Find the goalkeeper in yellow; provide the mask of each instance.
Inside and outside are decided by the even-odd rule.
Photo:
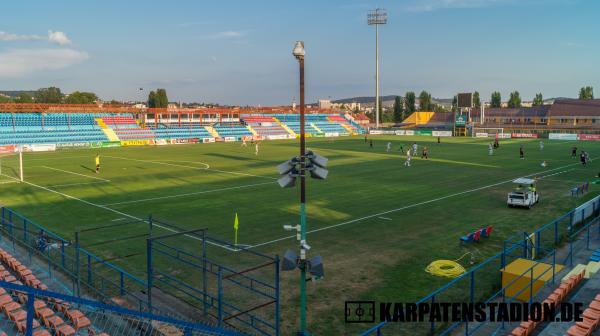
[[[95,158],[96,171],[95,169],[96,174],[100,173],[99,172],[100,166],[100,156],[98,153]]]

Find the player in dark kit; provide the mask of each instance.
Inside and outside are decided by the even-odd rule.
[[[576,157],[577,153],[577,147],[575,146],[572,147],[571,157],[574,158]]]
[[[523,146],[520,146],[519,152],[520,154],[520,159],[524,159],[524,153]]]

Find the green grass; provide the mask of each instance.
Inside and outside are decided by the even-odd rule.
[[[595,161],[586,169],[570,158],[571,142],[545,140],[545,149],[540,152],[537,140],[505,140],[493,157],[487,154],[488,139],[445,139],[438,145],[432,137],[374,136],[375,149],[370,149],[361,138],[309,139],[308,147],[329,158],[330,175],[326,181],[309,180],[307,184],[308,230],[323,229],[309,234],[310,255],[320,254],[324,259],[327,277],[316,283],[308,283],[310,330],[319,335],[351,334],[370,325],[350,326],[343,323],[344,300],[416,301],[449,280],[425,274],[424,268],[435,259],[454,259],[471,251],[477,263],[501,250],[503,239],[519,231],[531,231],[572,208],[582,201],[572,198],[569,189],[579,182],[592,180],[600,167]],[[272,255],[298,248],[294,239],[272,241],[291,235],[282,229],[282,224],[296,224],[299,220],[299,194],[297,188],[281,189],[275,182],[275,166],[298,153],[297,141],[262,142],[260,155],[254,156],[254,147],[242,148],[239,143],[117,148],[94,150],[84,149],[46,153],[28,153],[24,154],[26,184],[1,182],[11,180],[6,177],[0,178],[0,202],[72,240],[75,231],[108,224],[127,215],[143,218],[151,214],[188,229],[206,227],[212,235],[232,240],[234,214],[238,213],[240,221],[239,243],[259,246],[256,250]],[[535,173],[539,176],[557,172],[561,173],[541,180],[538,186],[542,201],[531,210],[506,208],[506,193],[512,188],[509,182],[486,188],[479,188]],[[90,249],[143,277],[145,268],[143,256],[118,259],[122,256],[143,251],[145,242],[140,239]],[[282,273],[282,325],[286,335],[297,327],[297,272]],[[430,148],[430,160],[413,159],[412,167],[406,168],[398,149],[401,144],[406,147],[414,142]],[[479,244],[461,247],[457,241],[462,234],[487,225],[495,225],[492,237]],[[145,229],[121,227],[82,235],[83,246]],[[2,158],[2,173],[15,176],[16,160],[15,156]],[[575,144],[595,156],[600,144],[586,142]],[[102,155],[102,170],[98,176],[92,172],[96,152]],[[490,269],[488,277],[491,289],[497,270]],[[524,145],[526,160],[518,159],[518,148]],[[385,153],[385,143],[393,142],[393,152]],[[176,265],[164,265],[171,272],[177,273]],[[544,159],[550,164],[546,169],[539,166]],[[194,242],[180,242],[193,247]],[[590,195],[599,191],[593,186]],[[52,193],[41,186],[63,194]]]

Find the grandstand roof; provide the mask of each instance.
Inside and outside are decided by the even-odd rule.
[[[600,116],[600,99],[587,100],[571,99],[564,99],[560,100],[556,100],[550,109],[549,115],[550,117],[569,116]]]
[[[551,109],[551,105],[544,105],[540,106],[531,107],[511,108],[490,108],[485,110],[486,117],[509,117],[520,118],[527,117],[525,118],[538,117],[544,117],[548,115],[548,111]]]

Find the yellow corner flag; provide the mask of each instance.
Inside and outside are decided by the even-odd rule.
[[[238,237],[238,229],[239,225],[238,216],[236,212],[234,223],[234,229],[235,233],[234,244],[237,245]]]

